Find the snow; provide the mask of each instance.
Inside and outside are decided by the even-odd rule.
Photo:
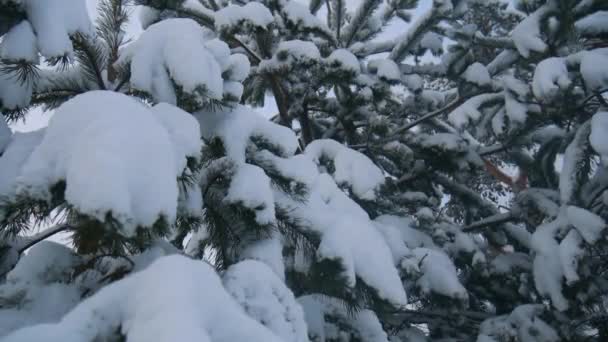
[[[159,258],[147,268],[102,288],[99,292],[83,301],[57,323],[37,325],[19,330],[5,337],[3,342],[23,342],[35,340],[42,336],[54,341],[85,342],[97,339],[105,340],[119,331],[131,342],[157,341],[164,342],[179,340],[216,342],[261,341],[269,342],[280,341],[280,338],[248,316],[224,289],[220,279],[211,267],[203,262],[192,260],[182,256],[173,255]],[[205,284],[205,290],[201,292],[200,285]]]
[[[464,127],[469,121],[476,121],[480,119],[482,115],[480,111],[480,107],[489,102],[494,102],[502,100],[503,95],[499,94],[482,94],[473,97],[469,99],[462,104],[454,110],[448,115],[448,120],[457,127],[460,128]]]
[[[390,215],[381,215],[373,220],[377,228],[383,235],[387,244],[390,248],[396,265],[398,265],[403,258],[411,255],[411,250],[420,247],[424,247],[433,249],[437,248],[430,236],[414,227],[414,221],[408,218]]]
[[[256,137],[262,137],[269,143],[278,149],[279,155],[283,157],[287,157],[294,154],[299,145],[297,138],[292,130],[286,127],[275,124],[267,120],[246,106],[236,105],[232,108],[227,108],[213,112],[206,112],[202,111],[194,114],[199,121],[202,136],[207,139],[217,137],[221,139],[226,150],[227,156],[237,163],[245,163],[245,153],[251,138]]]
[[[505,100],[505,112],[511,123],[516,124],[524,124],[526,120],[527,116],[528,109],[527,105],[520,102],[509,92],[505,92],[504,98]]]
[[[189,114],[177,109],[172,110],[160,121],[162,107],[151,110],[143,104],[128,96],[112,92],[92,91],[75,97],[58,108],[51,120],[40,145],[36,147],[24,165],[18,180],[18,193],[45,200],[50,198],[49,188],[59,181],[66,180],[65,199],[82,213],[91,215],[103,222],[108,212],[123,225],[123,235],[133,235],[137,226],[150,226],[162,215],[170,222],[175,219],[178,196],[177,178],[182,174],[187,152],[198,152],[193,143],[199,137],[197,128],[179,131],[186,136],[178,138],[176,130],[188,124],[196,128],[196,121],[186,118]]]
[[[442,51],[443,47],[443,43],[442,38],[441,36],[434,32],[426,32],[420,41],[420,47],[430,50],[433,54],[438,54]]]
[[[514,44],[521,56],[528,58],[531,52],[537,52],[541,53],[545,51],[547,47],[547,45],[541,37],[541,22],[544,17],[552,8],[552,3],[548,3],[540,8],[520,22],[512,31],[511,36]]]
[[[592,51],[583,54],[580,64],[580,73],[583,78],[588,91],[601,91],[608,88],[608,55]],[[608,14],[606,18],[608,21]]]
[[[273,231],[268,238],[256,241],[248,245],[240,254],[240,259],[253,259],[264,263],[273,271],[278,278],[284,281],[285,275],[285,266],[283,256],[283,248],[282,237],[277,231]]]
[[[605,221],[599,216],[585,209],[573,206],[567,206],[567,214],[568,220],[577,230],[585,241],[590,244],[594,244],[601,236],[602,232],[606,227]]]
[[[591,123],[591,133],[589,137],[589,141],[593,149],[601,156],[602,162],[604,166],[608,165],[608,135],[605,133],[608,132],[608,112],[600,111],[595,114],[592,118]]]
[[[479,336],[476,342],[489,342],[513,340],[524,342],[556,342],[560,340],[559,336],[556,331],[539,317],[544,311],[543,305],[527,304],[518,306],[509,314],[491,318],[483,321],[480,327]]]
[[[119,62],[130,61],[131,75],[131,84],[134,88],[151,94],[156,101],[177,104],[176,94],[172,82],[181,87],[183,92],[193,95],[198,102],[202,102],[205,98],[222,99],[223,94],[222,63],[214,54],[213,48],[206,44],[211,37],[211,33],[203,28],[192,19],[167,19],[148,27],[135,42],[128,46],[121,54]],[[203,94],[199,93],[203,89]]]
[[[44,129],[32,132],[24,133],[15,133],[12,137],[4,152],[0,157],[0,199],[9,200],[13,199],[16,194],[17,188],[17,180],[21,172],[21,168],[34,149],[40,144],[44,134]]]
[[[579,280],[579,277],[577,273],[578,263],[579,259],[583,256],[584,252],[581,247],[583,241],[580,234],[575,230],[570,230],[564,239],[559,243],[559,255],[567,285],[571,285]]]
[[[553,57],[542,60],[536,67],[534,73],[532,84],[533,93],[538,100],[543,101],[549,101],[556,97],[561,91],[563,91],[571,85],[571,81],[569,77],[565,58]]]
[[[77,33],[89,34],[93,33],[92,25],[90,21],[85,1],[59,0],[24,0],[23,5],[34,32],[36,32],[37,38],[37,46],[42,55],[49,57],[58,57],[66,55],[71,55],[73,52],[70,36]]]
[[[177,107],[165,103],[161,103],[150,108],[151,113],[159,120],[166,129],[173,144],[176,159],[175,163],[178,170],[183,170],[186,166],[186,158],[183,156],[194,157],[198,157],[201,151],[201,147],[200,130],[197,122],[195,118]]]
[[[69,248],[57,243],[46,241],[42,241],[30,249],[7,275],[6,280],[0,287],[0,296],[3,300],[3,304],[0,308],[0,340],[5,335],[24,326],[58,321],[60,317],[66,313],[76,305],[80,299],[80,291],[76,286],[67,284],[72,268],[76,266],[78,259]]]
[[[286,1],[281,8],[288,21],[292,22],[299,30],[306,29],[318,29],[327,32],[329,32],[328,28],[321,22],[321,20],[311,13],[307,6],[305,6],[297,1],[291,0]]]
[[[324,158],[330,159],[333,163],[334,170],[332,176],[339,185],[345,184],[350,187],[354,195],[361,199],[372,200],[376,197],[375,192],[384,182],[384,176],[379,168],[366,156],[341,144],[336,141],[328,139],[319,139],[310,143],[306,148],[304,153],[312,158],[312,160],[320,166]]]
[[[287,54],[297,61],[301,61],[318,60],[321,58],[320,52],[315,44],[309,41],[297,40],[290,40],[288,41],[281,41],[278,46],[275,55],[282,53],[286,53]]]
[[[356,56],[349,51],[345,49],[336,49],[327,57],[326,62],[331,66],[336,65],[340,68],[349,72],[357,74],[360,72],[360,64]]]
[[[2,41],[0,41],[0,59],[3,59],[11,61],[24,61],[37,64],[39,60],[36,37],[32,27],[28,21],[25,20],[14,26],[2,37]]]
[[[269,9],[259,2],[248,2],[245,6],[230,5],[225,7],[216,12],[214,16],[215,20],[215,26],[218,31],[230,30],[237,26],[250,25],[256,28],[265,28],[275,21],[273,16]]]
[[[585,34],[597,35],[608,32],[608,11],[595,11],[594,13],[576,21],[574,25],[579,32]]]
[[[240,204],[254,211],[256,218],[256,222],[262,225],[274,223],[275,219],[275,212],[273,192],[271,188],[270,179],[260,167],[254,165],[243,163],[237,167],[231,180],[227,195],[223,200],[228,203]]]
[[[486,86],[491,84],[491,80],[490,75],[486,67],[482,63],[476,62],[467,67],[462,76],[462,78],[471,83],[475,84],[479,86]]]
[[[232,81],[241,82],[245,80],[249,74],[250,70],[250,63],[248,58],[242,54],[238,53],[229,56],[229,65],[228,69],[230,72],[229,79]]]
[[[12,138],[12,133],[5,120],[3,116],[0,116],[0,156],[2,155]]]
[[[375,73],[379,78],[389,81],[397,81],[401,79],[401,73],[398,65],[393,61],[389,59],[376,59],[369,61],[368,66],[371,72]]]
[[[366,213],[351,199],[340,190],[330,176],[322,173],[314,184],[307,184],[309,191],[309,195],[304,203],[296,201],[287,196],[274,193],[275,197],[284,208],[295,218],[307,222],[308,229],[320,235],[321,241],[316,253],[318,260],[328,259],[340,262],[345,269],[342,276],[346,278],[347,286],[354,287],[358,278],[376,290],[379,296],[396,306],[406,305],[407,299],[400,278],[394,265],[391,252],[382,235],[376,228]]]
[[[469,301],[467,291],[459,281],[457,271],[454,265],[448,256],[440,250],[435,250],[427,248],[416,248],[412,250],[413,256],[410,260],[403,260],[410,267],[414,266],[418,267],[422,275],[416,282],[423,292],[428,293],[432,292],[465,302]]]
[[[560,248],[556,236],[567,227],[567,219],[562,211],[559,216],[553,221],[545,223],[537,227],[536,231],[532,234],[532,245],[533,249],[536,253],[533,263],[533,275],[536,288],[540,295],[547,296],[551,299],[551,303],[557,310],[562,311],[566,310],[569,306],[567,299],[562,295],[562,279],[564,275],[564,271],[562,267],[562,261],[560,257]]]
[[[313,295],[308,295],[297,298],[304,310],[306,321],[308,325],[308,333],[312,340],[317,342],[344,340],[353,341],[380,342],[388,342],[387,334],[383,331],[382,326],[377,316],[373,311],[365,309],[358,310],[354,312],[349,312],[343,304],[332,298]],[[348,329],[351,331],[345,331],[342,329]]]
[[[252,260],[246,260],[230,266],[222,276],[222,280],[227,292],[240,304],[248,315],[261,324],[265,326],[284,341],[303,342],[308,342],[307,328],[304,316],[304,312],[292,293],[283,282],[270,268],[263,263]]]

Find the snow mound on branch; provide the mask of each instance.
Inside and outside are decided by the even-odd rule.
[[[394,61],[387,59],[377,59],[371,60],[368,64],[368,68],[380,78],[389,81],[399,81],[401,78],[401,73],[398,65]]]
[[[44,129],[32,132],[24,133],[15,133],[12,137],[4,152],[0,157],[0,200],[12,200],[16,194],[17,188],[17,180],[21,172],[21,169],[32,152],[40,143],[44,135]]]
[[[188,113],[175,109],[161,115],[162,106],[152,110],[128,96],[112,92],[94,91],[77,96],[59,107],[50,122],[42,142],[33,152],[24,165],[19,180],[18,193],[41,199],[49,199],[51,186],[62,180],[66,182],[65,199],[81,212],[103,221],[108,213],[123,224],[125,236],[133,235],[137,226],[151,226],[161,215],[171,222],[175,219],[178,196],[177,178],[182,174],[188,153],[198,153],[200,147],[195,147],[195,141],[198,137],[198,129],[183,129],[184,125],[196,128],[197,123]],[[177,138],[178,133],[186,136]]]
[[[551,57],[542,61],[536,66],[533,77],[532,88],[534,96],[541,101],[549,101],[556,97],[559,93],[569,87],[571,83],[568,72],[565,58]]]
[[[77,265],[77,258],[70,249],[63,245],[48,241],[42,241],[31,248],[27,254],[23,256],[11,271],[6,275],[6,281],[0,287],[0,297],[4,302],[0,310],[0,338],[9,333],[23,327],[43,323],[56,322],[77,304],[80,299],[80,290],[74,285],[66,284],[69,279],[71,270]]]
[[[349,51],[345,49],[336,49],[327,57],[326,61],[331,65],[336,65],[345,70],[357,74],[360,72],[360,64],[356,56]]]
[[[482,94],[473,97],[469,99],[450,113],[448,116],[448,120],[457,127],[460,128],[464,127],[470,121],[476,121],[480,119],[482,114],[480,108],[487,103],[499,101],[503,98],[502,94]]]
[[[569,306],[567,299],[562,295],[562,280],[564,276],[564,272],[560,256],[560,248],[556,236],[567,227],[567,218],[564,212],[560,212],[558,218],[553,221],[540,225],[532,236],[532,246],[536,254],[533,263],[533,273],[536,288],[541,295],[546,296],[550,298],[553,306],[560,311],[566,310]]]
[[[73,49],[70,36],[77,33],[92,34],[93,30],[88,13],[87,8],[86,1],[58,0],[24,0],[23,4],[32,27],[37,36],[37,46],[42,55],[49,57],[56,57],[73,54]]]
[[[547,47],[546,43],[541,39],[541,21],[545,14],[549,9],[549,5],[545,5],[527,17],[514,28],[511,35],[516,48],[522,57],[528,58],[531,52],[544,52]]]
[[[589,140],[592,147],[600,156],[604,165],[604,166],[608,165],[608,135],[605,133],[608,132],[608,112],[598,112],[592,117],[591,126],[591,133],[589,137]]]
[[[477,342],[510,340],[548,342],[556,342],[560,340],[559,336],[556,331],[539,317],[543,313],[544,309],[543,305],[526,304],[518,306],[509,314],[491,318],[482,322]]]
[[[52,341],[87,342],[98,339],[104,340],[115,334],[119,330],[131,342],[145,342],[150,341],[167,342],[179,340],[214,342],[235,342],[244,341],[275,342],[282,341],[269,330],[256,322],[245,314],[242,309],[224,289],[220,279],[212,268],[207,264],[180,256],[175,255],[160,258],[145,269],[103,288],[97,293],[82,302],[55,324],[44,324],[21,329],[5,337],[3,342],[25,342],[35,340],[42,336]],[[205,287],[203,292],[200,287],[202,283]]]
[[[317,60],[321,58],[320,53],[317,47],[314,43],[307,41],[297,40],[281,41],[275,54],[285,53],[293,58],[292,59],[305,61],[306,60]]]
[[[459,281],[456,268],[449,257],[440,250],[435,250],[427,248],[416,248],[412,250],[413,257],[409,259],[404,260],[403,265],[406,269],[417,268],[422,275],[417,281],[417,285],[421,288],[422,291],[427,293],[431,292],[464,301],[468,301],[468,295],[467,291]]]
[[[591,52],[584,53],[581,59],[580,68],[581,75],[585,82],[586,87],[591,91],[598,91],[603,90],[608,87],[608,55],[593,51]],[[606,19],[608,21],[608,15]]]
[[[271,24],[275,19],[269,9],[259,2],[248,2],[245,6],[230,5],[221,9],[215,13],[215,26],[218,31],[229,30],[235,27],[244,25],[256,28],[265,28]]]
[[[567,216],[570,223],[575,227],[586,242],[593,245],[601,236],[602,232],[606,227],[606,222],[599,216],[585,209],[573,206],[567,206]]]
[[[265,326],[285,341],[296,342],[304,342],[308,341],[307,329],[303,311],[293,294],[269,267],[263,263],[252,260],[246,260],[230,266],[222,276],[224,287],[243,308],[248,315],[261,324]]]
[[[374,312],[366,309],[358,310],[353,313],[349,312],[345,307],[343,303],[329,297],[323,297],[312,295],[308,295],[297,298],[303,308],[308,326],[308,332],[313,341],[353,340],[371,342],[388,342],[388,336],[384,331],[378,318]],[[348,325],[349,331],[344,331],[344,326],[340,324]]]
[[[237,163],[245,163],[246,150],[251,138],[259,137],[263,139],[277,149],[278,154],[283,157],[287,157],[293,155],[298,147],[298,141],[294,132],[290,129],[273,123],[267,120],[247,107],[240,105],[215,112],[205,112],[201,111],[195,114],[200,123],[201,132],[203,137],[210,139],[214,137],[218,137],[222,140],[227,156]]]
[[[0,43],[0,59],[5,59],[11,61],[24,61],[37,64],[39,60],[38,51],[35,34],[32,27],[28,21],[25,20],[11,28],[3,37]]]
[[[375,192],[384,182],[384,176],[379,168],[366,156],[341,144],[336,141],[328,139],[320,139],[312,142],[307,146],[304,153],[312,158],[315,163],[321,165],[325,157],[333,162],[334,171],[332,176],[339,185],[345,184],[349,186],[354,194],[361,199],[372,200],[376,197]]]
[[[297,1],[290,0],[281,7],[288,21],[291,21],[295,26],[306,29],[318,29],[327,32],[329,32],[328,28],[314,15],[310,11],[307,7],[301,4]]]
[[[477,62],[468,66],[468,67],[464,72],[462,76],[465,80],[471,83],[475,84],[479,86],[485,86],[491,84],[491,78],[489,73],[487,69],[483,64]]]
[[[271,188],[270,179],[260,167],[254,165],[243,163],[237,167],[234,174],[231,179],[229,189],[224,201],[228,203],[240,203],[244,206],[253,210],[256,216],[256,222],[263,225],[270,224],[275,222],[275,210],[273,193]]]
[[[581,19],[575,22],[575,26],[577,30],[581,33],[586,34],[596,35],[608,32],[608,11],[597,11],[592,14]]]
[[[283,194],[275,193],[277,200],[293,216],[306,222],[309,229],[321,235],[321,241],[316,253],[318,260],[332,260],[337,261],[345,268],[342,276],[346,278],[347,286],[354,287],[358,278],[377,291],[379,297],[386,300],[396,306],[404,305],[408,301],[396,268],[393,263],[391,251],[384,240],[383,236],[376,228],[363,209],[339,189],[332,178],[326,174],[321,174],[313,184],[308,184],[309,194],[305,203],[298,202]]]
[[[434,243],[431,237],[423,232],[413,228],[414,221],[408,218],[390,215],[382,215],[374,219],[374,222],[379,231],[384,235],[386,243],[390,247],[396,265],[398,265],[404,257],[412,256],[411,250],[415,248],[424,247],[433,249],[437,248]]]
[[[148,27],[136,41],[127,47],[120,57],[120,61],[129,61],[131,65],[131,83],[134,88],[151,94],[156,101],[176,104],[176,92],[171,81],[181,87],[183,92],[194,95],[197,100],[201,101],[205,98],[222,99],[223,93],[222,65],[223,61],[218,56],[222,55],[222,51],[213,51],[219,48],[208,43],[212,34],[190,19],[167,19]]]

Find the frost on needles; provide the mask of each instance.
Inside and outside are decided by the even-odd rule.
[[[0,342],[31,342],[42,336],[51,341],[89,342],[100,341],[352,341],[393,342],[420,341],[535,342],[608,340],[607,286],[608,154],[608,49],[607,2],[600,0],[396,0],[326,1],[98,0],[94,22],[89,17],[85,1],[51,0],[0,0]],[[46,127],[30,132],[16,132],[14,122],[33,119],[37,106],[54,114]],[[144,32],[133,37],[126,27],[137,16]],[[254,107],[277,108],[265,118]]]

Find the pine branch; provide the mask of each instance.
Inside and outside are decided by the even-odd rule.
[[[408,31],[401,37],[399,41],[392,50],[388,58],[398,62],[402,61],[407,53],[409,52],[422,37],[425,32],[426,32],[441,19],[440,16],[439,10],[436,4],[434,3],[432,8],[428,12],[424,14],[408,28]]]
[[[34,245],[50,237],[59,233],[67,230],[72,229],[72,226],[65,224],[57,225],[46,229],[31,236],[25,237],[19,240],[16,246],[19,254],[20,254]]]
[[[462,228],[462,231],[467,233],[476,231],[484,227],[492,225],[497,225],[515,220],[517,218],[512,211],[506,213],[502,213],[491,216],[478,221],[468,225]]]
[[[347,47],[351,45],[358,32],[370,18],[372,14],[379,6],[383,2],[380,0],[363,0],[356,11],[355,14],[349,24],[344,28],[344,32],[341,40],[345,43],[342,45]]]

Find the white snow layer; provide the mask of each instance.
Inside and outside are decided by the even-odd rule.
[[[160,258],[145,269],[104,287],[97,293],[82,302],[55,324],[41,324],[19,330],[5,337],[2,342],[30,342],[42,336],[51,341],[78,342],[89,342],[97,339],[104,340],[115,334],[119,328],[128,342],[170,342],[178,340],[209,342],[236,342],[241,341],[278,342],[282,340],[265,327],[246,315],[243,310],[225,290],[219,277],[209,264],[174,255]],[[200,289],[201,283],[205,285],[204,292]]]
[[[608,32],[608,11],[597,11],[592,14],[576,21],[575,24],[576,29],[581,33],[595,35],[604,33]]]
[[[5,59],[11,61],[24,61],[37,64],[39,59],[38,54],[38,49],[35,34],[31,25],[28,21],[25,20],[14,26],[2,37],[2,41],[0,41],[0,59]]]
[[[571,83],[568,72],[565,58],[553,57],[543,60],[536,66],[533,77],[532,88],[534,94],[537,99],[541,101],[550,101],[562,91],[569,87]]]
[[[511,36],[516,47],[521,56],[528,58],[531,52],[544,52],[548,45],[541,39],[541,21],[549,9],[550,11],[551,2],[541,7],[523,20],[513,29]]]
[[[0,158],[0,199],[9,200],[13,199],[16,194],[17,188],[17,180],[21,172],[23,165],[29,157],[34,149],[40,144],[44,134],[44,129],[26,133],[15,133]]]
[[[7,275],[6,280],[0,287],[0,296],[3,300],[3,304],[0,310],[0,341],[3,336],[23,327],[36,324],[56,322],[79,302],[81,294],[77,286],[68,284],[71,270],[77,265],[77,259],[69,248],[60,244],[48,241],[42,241],[30,249]]]
[[[216,12],[214,16],[216,29],[221,30],[231,29],[231,28],[245,24],[260,28],[265,28],[273,22],[274,18],[269,9],[259,2],[248,2],[245,6],[231,5],[225,7]]]
[[[465,80],[471,83],[475,84],[479,86],[485,86],[491,84],[491,78],[489,73],[487,69],[482,63],[477,62],[468,66],[464,72],[462,76]]]
[[[324,158],[328,159],[333,162],[334,170],[332,176],[339,185],[345,184],[349,186],[354,194],[359,198],[368,200],[372,200],[376,197],[375,192],[384,182],[384,176],[379,168],[366,156],[341,144],[336,141],[328,139],[320,139],[312,142],[307,146],[304,153],[312,158],[319,166]]]
[[[213,40],[211,32],[203,28],[192,19],[168,19],[149,26],[136,41],[127,47],[121,54],[121,61],[131,61],[131,83],[134,88],[151,94],[156,101],[176,104],[176,92],[171,81],[181,87],[183,92],[194,96],[199,102],[205,98],[222,99],[223,93],[222,65],[229,63],[230,50],[226,44],[217,40]],[[203,95],[198,93],[204,91]]]
[[[379,78],[384,79],[388,81],[397,81],[401,79],[401,73],[398,65],[393,61],[389,59],[375,59],[368,62],[368,69],[376,74]]]
[[[245,153],[251,138],[258,137],[264,138],[271,144],[279,149],[280,156],[286,157],[293,155],[298,147],[298,142],[297,138],[292,130],[286,127],[275,124],[267,120],[249,108],[241,105],[236,105],[235,107],[221,111],[213,112],[199,112],[195,114],[200,123],[201,135],[207,139],[217,137],[221,139],[226,150],[227,156],[236,162],[241,163],[245,163]]]
[[[81,212],[97,218],[103,221],[108,213],[124,225],[126,235],[132,235],[136,226],[150,226],[162,215],[170,222],[176,217],[178,194],[177,178],[182,174],[188,154],[198,155],[200,148],[198,124],[192,116],[176,108],[161,106],[150,109],[133,98],[113,92],[95,91],[77,96],[57,109],[49,124],[42,142],[33,152],[24,165],[18,180],[18,192],[40,199],[48,199],[50,195],[49,188],[61,180],[66,180],[65,199]]]
[[[359,310],[353,313],[348,312],[343,304],[329,297],[324,297],[312,295],[308,295],[297,298],[304,310],[306,321],[308,325],[308,333],[312,341],[319,342],[346,340],[344,341],[355,340],[370,342],[388,342],[388,337],[384,331],[378,318],[373,311],[365,309]],[[349,325],[350,334],[339,324]]]
[[[600,91],[606,89],[608,86],[608,55],[597,52],[591,51],[583,54],[580,64],[580,73],[583,78],[588,91]],[[608,20],[608,15],[606,19]]]
[[[60,0],[24,0],[23,5],[26,11],[28,19],[37,37],[36,45],[43,56],[50,57],[57,57],[67,55],[71,55],[73,51],[70,35],[78,33],[92,34],[93,31],[87,9],[86,1]],[[23,38],[31,39],[30,35],[22,35]],[[23,44],[32,44],[27,40],[20,43]]]
[[[600,111],[595,114],[592,118],[591,123],[591,133],[589,139],[589,141],[593,149],[600,155],[602,162],[604,166],[608,166],[608,134],[605,133],[608,132],[608,112]]]
[[[227,195],[224,199],[227,203],[239,203],[255,212],[256,218],[256,222],[263,225],[270,224],[275,222],[275,214],[274,199],[269,177],[265,174],[264,170],[257,166],[244,163],[237,167],[231,180]]]
[[[307,328],[302,308],[285,284],[266,264],[252,260],[245,260],[231,266],[226,271],[222,277],[225,288],[242,307],[249,316],[272,331],[284,341],[295,342],[308,342]]]
[[[328,56],[327,61],[331,66],[336,65],[345,70],[358,74],[360,71],[360,64],[356,56],[349,51],[345,49],[336,49]]]

